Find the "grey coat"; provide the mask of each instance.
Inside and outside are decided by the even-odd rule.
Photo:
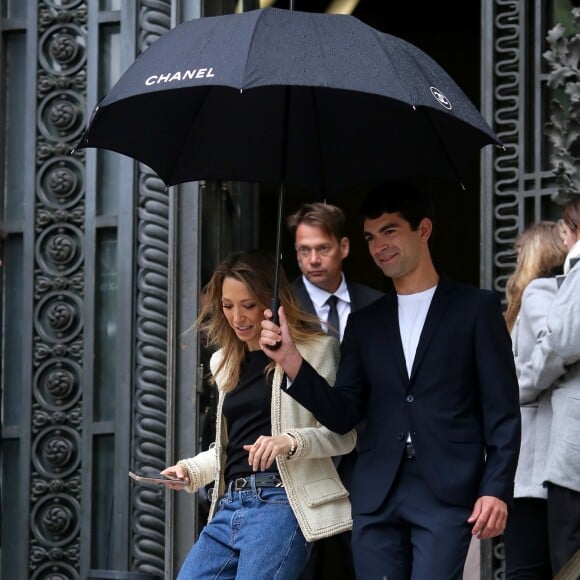
[[[544,480],[580,493],[580,263],[577,263],[569,272],[555,296],[548,310],[546,320],[547,332],[536,345],[522,375],[524,381],[520,383],[520,403],[526,403],[536,400],[546,391],[552,387],[552,405],[553,417],[544,476]]]
[[[543,485],[552,416],[551,401],[551,390],[541,392],[537,400],[521,404],[522,435],[519,459],[515,478],[514,497],[547,498],[547,490]],[[522,296],[521,308],[511,334],[516,370],[521,387],[520,377],[522,369],[529,360],[535,345],[546,333],[546,313],[558,289],[556,278],[538,278],[529,283]]]

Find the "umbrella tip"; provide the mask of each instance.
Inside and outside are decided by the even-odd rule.
[[[72,147],[69,151],[69,155],[74,155],[77,151],[78,149],[83,147],[83,144],[87,142],[86,135],[84,135],[76,144],[72,146]]]

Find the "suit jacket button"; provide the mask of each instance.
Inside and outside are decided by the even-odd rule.
[[[407,395],[406,400],[408,403],[412,403],[414,400],[414,396],[412,395]]]

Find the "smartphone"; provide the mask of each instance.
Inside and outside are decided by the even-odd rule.
[[[158,484],[168,484],[166,483],[176,484],[185,487],[189,483],[185,480],[182,480],[164,475],[161,474],[157,475],[147,476],[139,475],[129,471],[129,476],[133,479],[141,483]]]

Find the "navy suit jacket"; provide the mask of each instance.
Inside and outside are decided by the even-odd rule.
[[[411,432],[416,451],[416,460],[421,473],[436,496],[449,504],[471,508],[477,497],[484,495],[495,496],[512,505],[514,479],[520,444],[520,416],[518,386],[510,339],[501,311],[499,299],[493,292],[463,285],[442,277],[433,298],[419,342],[410,378],[407,372],[399,330],[397,297],[394,291],[361,310],[351,313],[341,347],[341,359],[336,382],[333,389],[304,361],[287,393],[312,411],[319,421],[334,431],[345,433],[364,418],[366,426],[358,441],[359,452],[351,490],[353,514],[370,513],[380,507],[394,482],[403,454],[407,433]]]

